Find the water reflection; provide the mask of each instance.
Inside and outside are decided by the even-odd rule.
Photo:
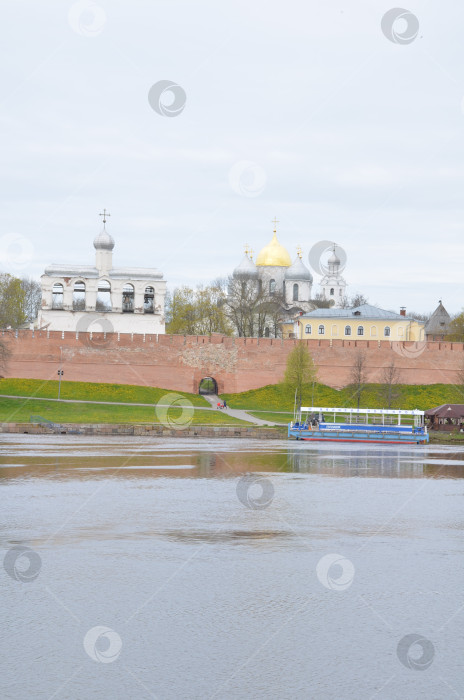
[[[334,477],[419,478],[464,478],[464,449],[444,446],[435,447],[377,446],[345,446],[325,444],[308,446],[285,441],[221,440],[214,442],[203,440],[175,440],[170,443],[142,438],[106,439],[82,436],[5,436],[0,448],[0,480],[32,478],[65,480],[70,479],[89,480],[105,478],[126,479],[169,478],[226,478],[249,472],[320,474]]]

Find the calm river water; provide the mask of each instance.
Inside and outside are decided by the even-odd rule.
[[[10,699],[178,699],[313,698],[325,700],[464,698],[464,610],[463,541],[464,449],[451,447],[310,445],[283,441],[110,439],[70,436],[1,435],[0,450],[3,639],[0,697]]]

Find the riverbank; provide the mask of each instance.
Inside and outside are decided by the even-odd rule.
[[[287,428],[280,428],[253,426],[249,426],[245,424],[215,426],[211,425],[196,425],[192,424],[186,427],[167,426],[159,424],[132,424],[126,423],[120,424],[88,423],[0,423],[0,433],[13,433],[42,435],[63,434],[86,435],[156,437],[183,438],[196,437],[229,438],[233,437],[244,438],[271,439],[284,439],[287,435]]]
[[[287,427],[236,425],[196,425],[192,424],[186,427],[167,426],[159,424],[147,424],[125,423],[118,424],[106,423],[45,423],[0,423],[0,433],[12,433],[42,435],[63,434],[113,436],[129,436],[175,438],[203,437],[214,438],[231,438],[270,439],[281,440],[287,438]],[[446,433],[432,432],[430,436],[430,444],[451,445],[464,445],[464,433]]]

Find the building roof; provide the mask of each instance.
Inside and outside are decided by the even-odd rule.
[[[438,407],[436,407],[425,412],[425,416],[428,417],[436,416],[442,418],[464,418],[464,404],[445,404]]]
[[[104,225],[102,231],[95,237],[94,242],[94,246],[96,250],[114,250],[115,242],[113,238],[106,230]]]
[[[255,264],[246,253],[240,264],[234,269],[233,274],[234,277],[255,278],[259,275]]]
[[[93,266],[75,265],[62,265],[56,264],[46,267],[45,271],[45,275],[53,277],[65,277],[89,279],[94,278],[98,278],[101,276],[97,268]],[[123,279],[144,280],[163,279],[163,275],[157,268],[126,268],[123,267],[111,269],[108,274],[102,276],[112,279]]]
[[[292,280],[306,280],[312,282],[313,278],[310,271],[304,264],[302,260],[299,255],[298,255],[292,265],[286,270],[285,275],[285,279]]]
[[[433,313],[428,321],[425,326],[425,334],[442,334],[447,333],[449,325],[451,321],[451,317],[450,316],[442,304],[440,299],[438,306]]]
[[[288,252],[279,242],[277,238],[276,231],[274,230],[273,238],[269,244],[262,249],[258,255],[256,263],[257,266],[271,266],[290,267],[291,263],[291,259]]]
[[[415,319],[413,319],[391,311],[382,309],[369,304],[364,304],[357,307],[345,309],[335,308],[318,308],[311,312],[304,314],[303,318],[313,318],[348,319],[352,320],[363,319],[376,319],[397,321],[402,320],[406,320],[410,321]]]

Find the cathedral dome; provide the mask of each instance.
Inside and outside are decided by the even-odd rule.
[[[273,237],[270,243],[261,250],[257,258],[256,265],[259,266],[270,266],[291,267],[291,259],[287,250],[278,242],[276,232],[275,230]]]
[[[285,275],[285,279],[292,280],[305,280],[313,282],[313,278],[309,269],[305,266],[303,262],[298,255],[295,260],[291,266],[286,270]]]
[[[258,278],[258,272],[254,263],[247,254],[246,254],[240,264],[234,269],[233,273],[233,277],[238,278]]]
[[[112,236],[107,232],[104,227],[103,230],[98,234],[94,240],[94,245],[95,249],[100,250],[107,250],[112,251],[115,245],[115,242]]]
[[[328,260],[328,264],[340,264],[340,260],[336,254],[335,251],[335,246],[330,257]]]

